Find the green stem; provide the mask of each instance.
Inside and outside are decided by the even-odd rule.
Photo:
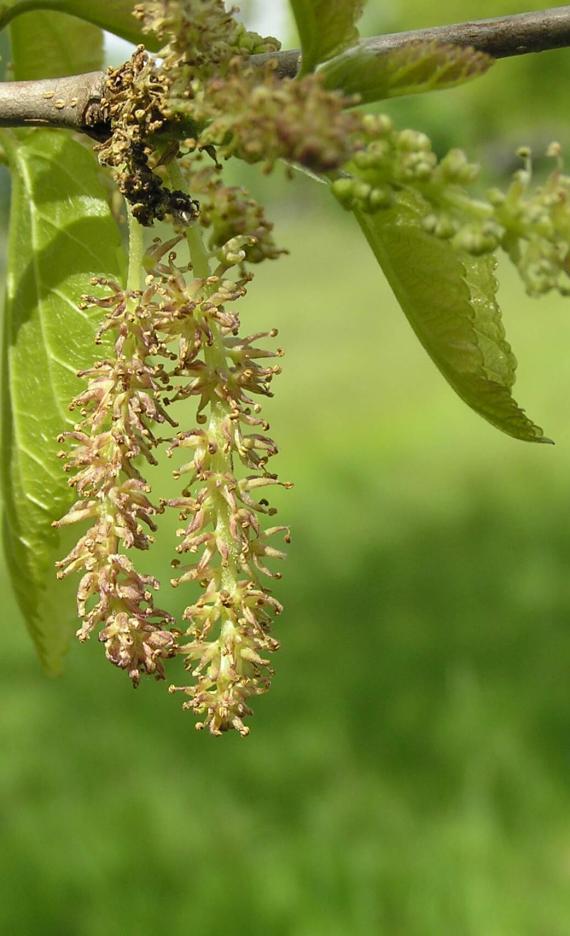
[[[186,230],[186,238],[193,270],[196,276],[202,279],[206,279],[210,274],[209,256],[204,244],[199,224],[194,222],[188,226]],[[169,177],[173,187],[185,191],[186,187],[186,183],[181,171],[175,159],[169,164],[168,171]]]
[[[186,237],[193,269],[196,276],[202,279],[206,279],[210,274],[209,257],[204,244],[200,228],[198,224],[194,223],[189,225],[186,231]]]
[[[231,533],[230,526],[231,512],[224,498],[218,493],[215,476],[211,484],[211,495],[217,505],[217,533],[228,546],[228,563],[219,570],[221,586],[233,594],[238,578],[238,564],[239,550]],[[221,402],[211,402],[208,430],[218,447],[217,455],[212,457],[212,468],[217,475],[233,474],[232,456],[224,452],[225,441],[220,430],[221,423],[229,417],[230,410],[227,403]],[[207,279],[211,272],[208,252],[204,244],[202,233],[199,223],[192,223],[186,229],[186,237],[193,271],[195,276],[201,279]],[[221,333],[219,328],[215,322],[208,322],[212,337],[212,343],[204,346],[204,361],[211,371],[221,374],[227,370],[227,361]],[[170,182],[175,188],[185,191],[186,184],[177,162],[173,159],[168,168]]]
[[[142,288],[143,274],[144,269],[143,262],[145,248],[144,239],[144,228],[134,217],[130,205],[127,204],[128,225],[129,237],[129,253],[127,283],[127,290],[132,291],[140,290]]]
[[[442,201],[454,209],[469,216],[475,221],[482,221],[492,219],[494,212],[493,206],[487,202],[471,197],[469,194],[457,189],[451,188],[443,190],[442,197]]]

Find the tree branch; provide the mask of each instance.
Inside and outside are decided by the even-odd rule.
[[[105,73],[99,71],[61,78],[0,83],[0,127],[34,126],[70,129],[88,134],[96,138],[103,137],[108,129],[100,126],[99,107],[103,92]]]
[[[570,46],[570,4],[540,11],[477,21],[385,35],[362,40],[362,46],[379,54],[420,41],[436,41],[464,46],[471,46],[496,58],[501,58],[550,50]],[[64,78],[36,81],[0,83],[0,127],[15,126],[38,126],[61,127],[85,133],[99,139],[104,138],[110,130],[101,122],[98,105],[102,97],[105,77],[104,72],[93,72]],[[277,60],[277,74],[281,77],[294,77],[299,69],[300,53],[297,49],[273,54],[256,55],[250,60],[257,65],[263,65],[269,60]]]
[[[465,46],[471,46],[496,58],[502,58],[557,49],[570,46],[570,6],[566,5],[540,11],[458,24],[422,30],[415,34],[411,32],[387,35],[376,39],[364,40],[365,45],[375,49],[384,50],[408,43],[414,39],[432,40]]]
[[[496,58],[502,58],[545,51],[570,46],[570,4],[540,11],[431,28],[390,34],[361,40],[360,45],[379,54],[417,42],[435,41],[463,46],[471,46]],[[293,77],[299,68],[300,51],[293,50],[277,54],[278,72],[282,77]],[[275,56],[266,55],[253,57],[259,60],[266,60]]]

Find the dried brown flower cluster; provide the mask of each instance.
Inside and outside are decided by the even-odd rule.
[[[205,151],[222,159],[235,155],[249,162],[262,162],[268,172],[280,158],[323,173],[339,168],[351,157],[361,118],[345,110],[352,101],[340,93],[325,90],[320,76],[310,75],[298,80],[279,79],[272,61],[256,68],[249,63],[252,53],[278,51],[279,42],[247,31],[221,0],[158,0],[137,5],[135,13],[143,22],[145,31],[155,33],[165,43],[156,62],[140,46],[128,63],[109,71],[100,113],[113,132],[99,147],[99,161],[112,169],[118,184],[141,224],[149,225],[167,216],[188,221],[196,214],[196,202],[180,191],[169,192],[158,168],[177,156],[180,140],[184,152]]]
[[[118,187],[130,205],[135,218],[143,225],[150,225],[155,220],[162,220],[167,215],[189,221],[197,215],[197,204],[190,196],[178,190],[170,191],[155,170],[160,163],[178,150],[178,144],[172,141],[175,130],[180,134],[182,119],[169,114],[166,105],[168,85],[162,73],[143,48],[139,46],[131,58],[123,65],[108,72],[106,82],[106,94],[101,106],[101,116],[113,126],[113,134],[97,147],[100,163],[111,169]]]
[[[187,0],[158,0],[138,5],[134,14],[143,21],[145,31],[154,33],[166,41],[159,64],[140,45],[127,63],[108,71],[99,115],[112,129],[111,135],[98,146],[99,161],[112,170],[118,187],[130,204],[135,217],[144,226],[169,216],[187,223],[196,215],[197,205],[192,198],[179,190],[170,191],[157,171],[157,167],[177,156],[179,139],[187,135],[194,139],[199,133],[192,101],[202,97],[205,85],[211,76],[224,74],[231,61],[242,61],[253,51],[273,51],[280,47],[275,39],[265,40],[253,33],[248,33],[220,0]]]

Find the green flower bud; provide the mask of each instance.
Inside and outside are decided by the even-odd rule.
[[[378,160],[375,154],[367,149],[356,153],[354,157],[354,162],[358,169],[363,170],[374,169],[377,165]]]
[[[333,193],[345,208],[351,208],[354,203],[354,180],[351,178],[340,178],[333,181],[331,188]]]
[[[500,206],[504,204],[506,200],[506,196],[504,192],[497,188],[490,188],[487,193],[487,197],[490,203],[495,207]]]
[[[390,118],[386,115],[366,114],[362,119],[362,127],[366,135],[371,139],[377,139],[389,135],[393,130],[393,124]]]
[[[479,167],[475,164],[469,162],[464,152],[459,149],[452,149],[448,153],[442,160],[440,164],[440,169],[445,179],[449,182],[466,185],[476,180],[479,174]]]
[[[372,190],[372,186],[365,182],[355,182],[353,188],[353,194],[355,199],[360,202],[366,202],[370,195]]]
[[[368,203],[369,209],[371,213],[380,210],[390,208],[394,202],[394,194],[392,189],[388,186],[376,186],[371,192],[369,196]]]
[[[438,219],[437,215],[433,214],[429,214],[422,219],[422,226],[427,233],[435,234],[438,224]]]
[[[457,249],[462,250],[474,256],[480,256],[493,251],[497,246],[497,240],[492,236],[486,233],[481,229],[474,226],[465,226],[453,237],[453,244]]]
[[[424,133],[408,129],[397,134],[397,147],[401,150],[409,152],[431,152],[432,146],[429,137]]]
[[[456,221],[449,216],[445,215],[441,215],[437,220],[433,233],[438,237],[442,239],[450,239],[456,233],[458,225]]]

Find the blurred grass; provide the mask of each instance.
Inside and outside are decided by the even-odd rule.
[[[258,700],[250,738],[197,736],[191,719],[159,684],[145,683],[135,694],[124,676],[105,663],[97,643],[71,649],[64,678],[50,682],[41,674],[17,611],[5,597],[0,694],[1,798],[0,933],[32,936],[100,936],[172,934],[279,936],[563,936],[570,931],[569,707],[567,689],[570,664],[570,432],[568,424],[570,320],[563,301],[528,301],[507,269],[502,297],[508,327],[520,360],[519,400],[560,444],[528,447],[501,436],[454,399],[405,324],[357,229],[344,217],[319,219],[313,202],[285,217],[278,233],[294,254],[260,273],[241,311],[245,330],[277,326],[288,355],[268,413],[281,448],[279,472],[297,485],[279,498],[281,516],[293,523],[294,539],[278,594],[287,607],[277,626],[282,644],[273,691]],[[153,557],[156,571],[168,579],[168,548]],[[164,592],[164,603],[179,611],[184,595]]]

